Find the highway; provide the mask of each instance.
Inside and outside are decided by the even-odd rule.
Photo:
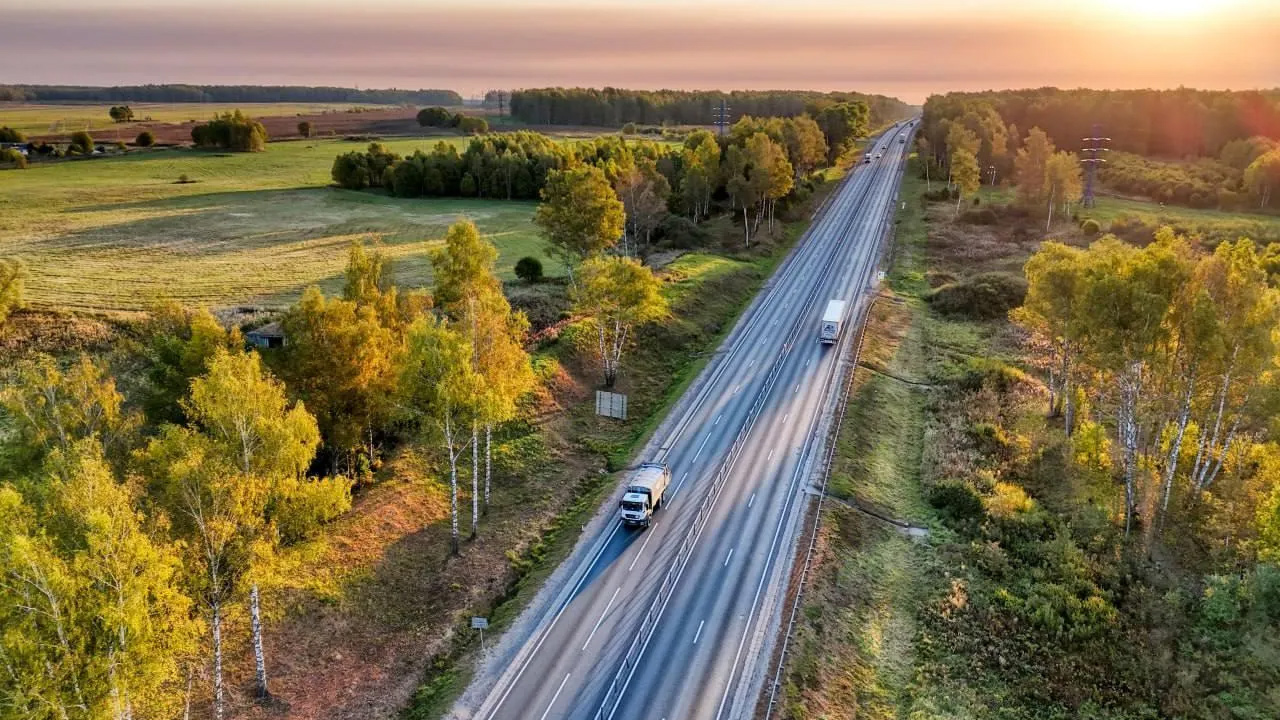
[[[654,454],[635,459],[666,461],[673,473],[672,488],[649,530],[631,529],[611,520],[581,560],[560,600],[546,611],[474,709],[453,716],[485,720],[573,718],[649,719],[746,718],[753,712],[774,639],[786,577],[811,473],[840,378],[837,370],[866,308],[897,190],[908,128],[902,125],[879,138],[873,151],[884,156],[859,166],[833,194],[805,236],[772,277],[677,409],[681,417],[660,429]],[[819,320],[829,299],[846,299],[851,310],[839,346],[818,343]]]

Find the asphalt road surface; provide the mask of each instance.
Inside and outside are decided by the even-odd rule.
[[[473,715],[481,720],[535,720],[593,718],[664,720],[745,718],[753,712],[778,615],[786,568],[819,440],[819,424],[836,391],[838,356],[848,346],[866,306],[897,191],[908,128],[904,125],[883,135],[871,150],[873,161],[862,164],[839,186],[800,244],[763,289],[764,296],[740,319],[728,346],[704,372],[710,374],[656,456],[636,459],[665,461],[672,469],[672,487],[648,530],[631,529],[611,520],[604,530],[606,537],[572,592],[534,632]],[[817,340],[821,315],[830,299],[847,299],[850,311],[839,346],[822,345]]]

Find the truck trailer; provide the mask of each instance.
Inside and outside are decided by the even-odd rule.
[[[842,300],[831,300],[827,305],[820,326],[819,340],[824,344],[833,344],[837,342],[843,330],[845,323],[846,302]]]
[[[670,483],[671,475],[669,468],[664,463],[643,463],[630,477],[624,494],[620,503],[620,517],[624,524],[647,528],[650,524],[653,513],[663,505],[666,491]]]

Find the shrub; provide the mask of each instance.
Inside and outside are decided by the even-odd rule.
[[[181,174],[175,182],[177,184],[189,184],[195,182],[186,174]]]
[[[1081,224],[1081,229],[1084,234],[1089,237],[1093,237],[1097,235],[1101,232],[1101,225],[1097,220],[1090,218],[1084,220]]]
[[[139,147],[152,147],[155,143],[155,139],[154,134],[150,131],[144,130],[135,138],[135,145]]]
[[[17,150],[10,148],[0,150],[0,165],[7,165],[11,164],[18,169],[25,169],[28,164],[27,157]]]
[[[637,133],[637,128],[634,122],[627,122],[623,127],[621,132],[625,135],[633,135]]]
[[[113,121],[119,123],[132,121],[134,118],[134,114],[131,108],[125,104],[120,106],[112,106],[109,110],[109,115]]]
[[[282,540],[287,543],[294,542],[307,538],[322,525],[350,510],[352,481],[342,477],[330,477],[316,480],[292,480],[285,482],[281,493],[282,497],[273,513]]]
[[[69,152],[73,152],[81,154],[91,154],[94,148],[94,143],[91,136],[86,131],[77,131],[71,135],[70,140]]]
[[[312,124],[308,121],[300,121],[297,125],[298,134],[304,138],[311,138],[313,129]]]
[[[541,262],[536,258],[531,256],[527,256],[520,259],[516,264],[514,270],[517,277],[528,283],[535,283],[540,281],[543,276],[543,267]]]
[[[966,483],[958,480],[945,480],[935,485],[929,492],[929,503],[939,511],[943,518],[953,524],[958,524],[981,518],[985,512],[982,499],[975,490]]]
[[[928,302],[935,309],[944,314],[979,319],[991,319],[1005,316],[1009,311],[1021,305],[1026,295],[1027,285],[1025,278],[1014,274],[999,272],[987,272],[941,286],[928,296]]]
[[[684,249],[691,249],[704,246],[709,242],[709,234],[705,229],[686,217],[672,214],[666,217],[659,229],[659,237],[667,245],[673,248]]]
[[[7,126],[0,126],[0,142],[11,143],[21,143],[26,141],[25,136],[20,132]]]
[[[966,211],[962,216],[963,221],[970,224],[983,225],[996,225],[999,219],[994,209],[987,207],[983,207],[978,209]]]

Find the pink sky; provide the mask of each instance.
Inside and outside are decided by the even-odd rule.
[[[470,95],[487,89],[555,85],[693,88],[794,88],[880,92],[916,102],[937,91],[1037,86],[1254,88],[1280,85],[1280,3],[1240,0],[1076,0],[1069,12],[1045,0],[899,3],[910,9],[860,9],[857,1],[796,0],[783,12],[749,0],[715,0],[708,4],[598,0],[544,7],[514,0],[476,7],[396,0],[355,3],[324,0],[219,7],[215,14],[195,0],[135,0],[127,6],[105,0],[83,0],[73,6],[50,0],[34,8],[29,0],[0,0],[0,82],[110,85],[158,82],[358,85],[362,87],[445,87]]]

